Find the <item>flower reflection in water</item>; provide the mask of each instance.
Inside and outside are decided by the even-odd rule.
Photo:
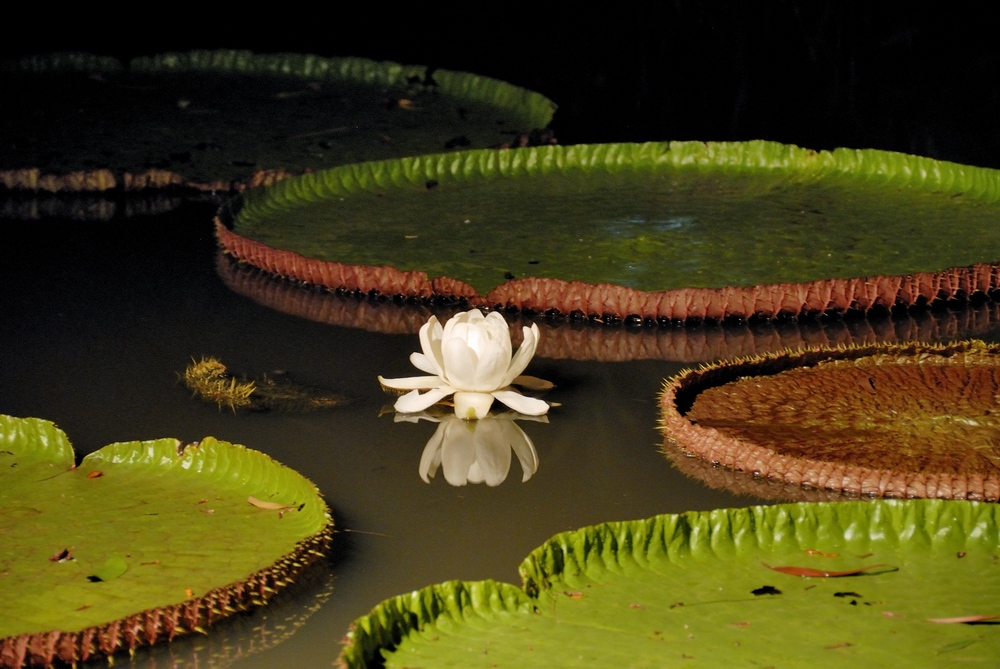
[[[422,479],[429,483],[439,469],[443,469],[445,480],[453,486],[462,486],[468,483],[485,483],[489,486],[497,486],[505,480],[509,472],[512,452],[518,457],[522,471],[522,482],[527,481],[538,469],[539,461],[536,449],[531,439],[514,421],[522,419],[548,423],[547,416],[536,417],[513,413],[486,416],[474,421],[462,420],[452,414],[437,416],[422,414],[396,415],[395,421],[418,422],[421,418],[440,423],[425,447],[420,461],[419,472]]]

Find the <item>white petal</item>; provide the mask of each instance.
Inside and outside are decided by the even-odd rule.
[[[508,354],[512,353],[512,348],[509,325],[500,313],[496,312],[491,312],[486,318],[480,326],[490,340],[496,344],[506,348]]]
[[[455,331],[457,330],[463,333],[469,324],[477,324],[484,319],[482,312],[476,309],[457,314],[448,320],[443,327],[442,340],[446,340],[456,336]],[[463,335],[458,335],[464,337]]]
[[[478,462],[473,462],[468,471],[468,483],[481,483],[485,480],[485,476],[480,465]]]
[[[508,326],[506,321],[500,312],[496,311],[492,311],[483,319],[492,326],[504,330],[508,330]]]
[[[395,410],[400,412],[407,413],[417,412],[426,409],[442,399],[453,393],[454,389],[448,386],[443,386],[438,388],[434,388],[422,394],[418,390],[414,390],[398,398],[394,406]]]
[[[462,313],[458,315],[459,321],[460,322],[475,324],[482,322],[486,318],[480,309],[476,308]]]
[[[494,398],[510,408],[520,413],[530,416],[535,416],[543,414],[547,412],[549,408],[549,404],[542,400],[525,396],[514,390],[498,390],[491,393]]]
[[[387,379],[381,376],[377,376],[381,385],[387,388],[399,390],[429,389],[444,386],[443,382],[441,378],[437,376],[422,376]]]
[[[393,423],[406,422],[417,424],[422,420],[426,420],[430,422],[437,423],[441,423],[441,418],[426,412],[408,413],[405,414],[397,412],[393,414]],[[537,418],[528,417],[524,417],[525,420],[537,420]]]
[[[416,352],[410,354],[410,362],[420,370],[437,376],[441,375],[440,365],[432,358],[422,353]]]
[[[446,433],[444,437],[441,449],[441,459],[445,478],[452,486],[461,486],[466,484],[470,469],[475,462],[476,456],[476,451],[473,437],[475,426],[460,420],[452,420],[445,423]]]
[[[504,431],[505,439],[518,458],[522,469],[522,482],[527,481],[538,469],[539,461],[536,449],[530,438],[512,419],[499,418],[498,422]]]
[[[427,443],[422,453],[419,468],[419,473],[421,477],[425,482],[430,483],[429,479],[434,477],[441,463],[443,442],[446,436],[446,422],[442,422],[437,428],[434,434]]]
[[[458,337],[451,337],[444,340],[442,347],[444,366],[444,378],[448,383],[456,388],[464,390],[479,390],[474,385],[475,374],[478,363],[478,358],[475,353],[467,344],[466,340]]]
[[[508,443],[500,420],[494,417],[488,417],[476,422],[475,426],[474,441],[476,448],[476,465],[478,465],[478,478],[492,487],[497,486],[505,480],[509,471],[511,460],[511,447]],[[469,480],[473,481],[473,473],[470,469]]]
[[[537,324],[532,324],[531,327],[523,327],[523,341],[513,358],[505,376],[503,386],[510,385],[517,376],[521,375],[535,353],[540,335]]]
[[[483,418],[487,415],[494,400],[494,395],[487,393],[472,392],[462,391],[455,391],[455,415],[459,418],[469,420],[473,420]]]
[[[443,333],[442,327],[436,316],[432,316],[420,329],[419,337],[424,358],[427,366],[422,366],[413,361],[413,355],[410,361],[422,371],[443,376],[443,358],[441,352],[441,345]]]
[[[509,334],[505,329],[502,334],[506,342],[506,348],[503,341],[487,341],[481,349],[477,364],[469,390],[486,391],[491,391],[509,384],[504,383],[504,378],[511,361]]]

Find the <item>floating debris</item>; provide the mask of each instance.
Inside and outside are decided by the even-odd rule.
[[[192,359],[183,376],[184,383],[195,395],[207,402],[216,404],[219,408],[228,407],[234,412],[239,408],[255,411],[277,410],[287,412],[306,412],[336,408],[350,401],[344,395],[296,383],[286,378],[277,379],[264,373],[259,379],[230,374],[223,362],[211,357],[203,357],[199,362]]]

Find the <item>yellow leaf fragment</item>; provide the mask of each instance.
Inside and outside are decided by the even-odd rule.
[[[285,511],[290,510],[296,507],[296,505],[264,501],[258,499],[251,495],[247,500],[249,503],[259,508],[267,510],[274,510]]]

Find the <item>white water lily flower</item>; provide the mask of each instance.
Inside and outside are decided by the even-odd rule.
[[[393,408],[400,412],[419,412],[454,393],[455,416],[465,419],[477,419],[487,416],[494,399],[525,415],[543,415],[550,406],[544,401],[522,395],[510,386],[519,385],[535,388],[552,387],[548,382],[521,374],[534,354],[540,335],[536,324],[523,328],[523,343],[514,355],[508,327],[502,315],[494,311],[485,317],[480,310],[474,309],[452,317],[443,328],[434,315],[421,328],[419,334],[422,352],[410,354],[410,362],[419,369],[433,375],[390,379],[379,376],[380,383],[387,388],[412,391],[398,398]]]

